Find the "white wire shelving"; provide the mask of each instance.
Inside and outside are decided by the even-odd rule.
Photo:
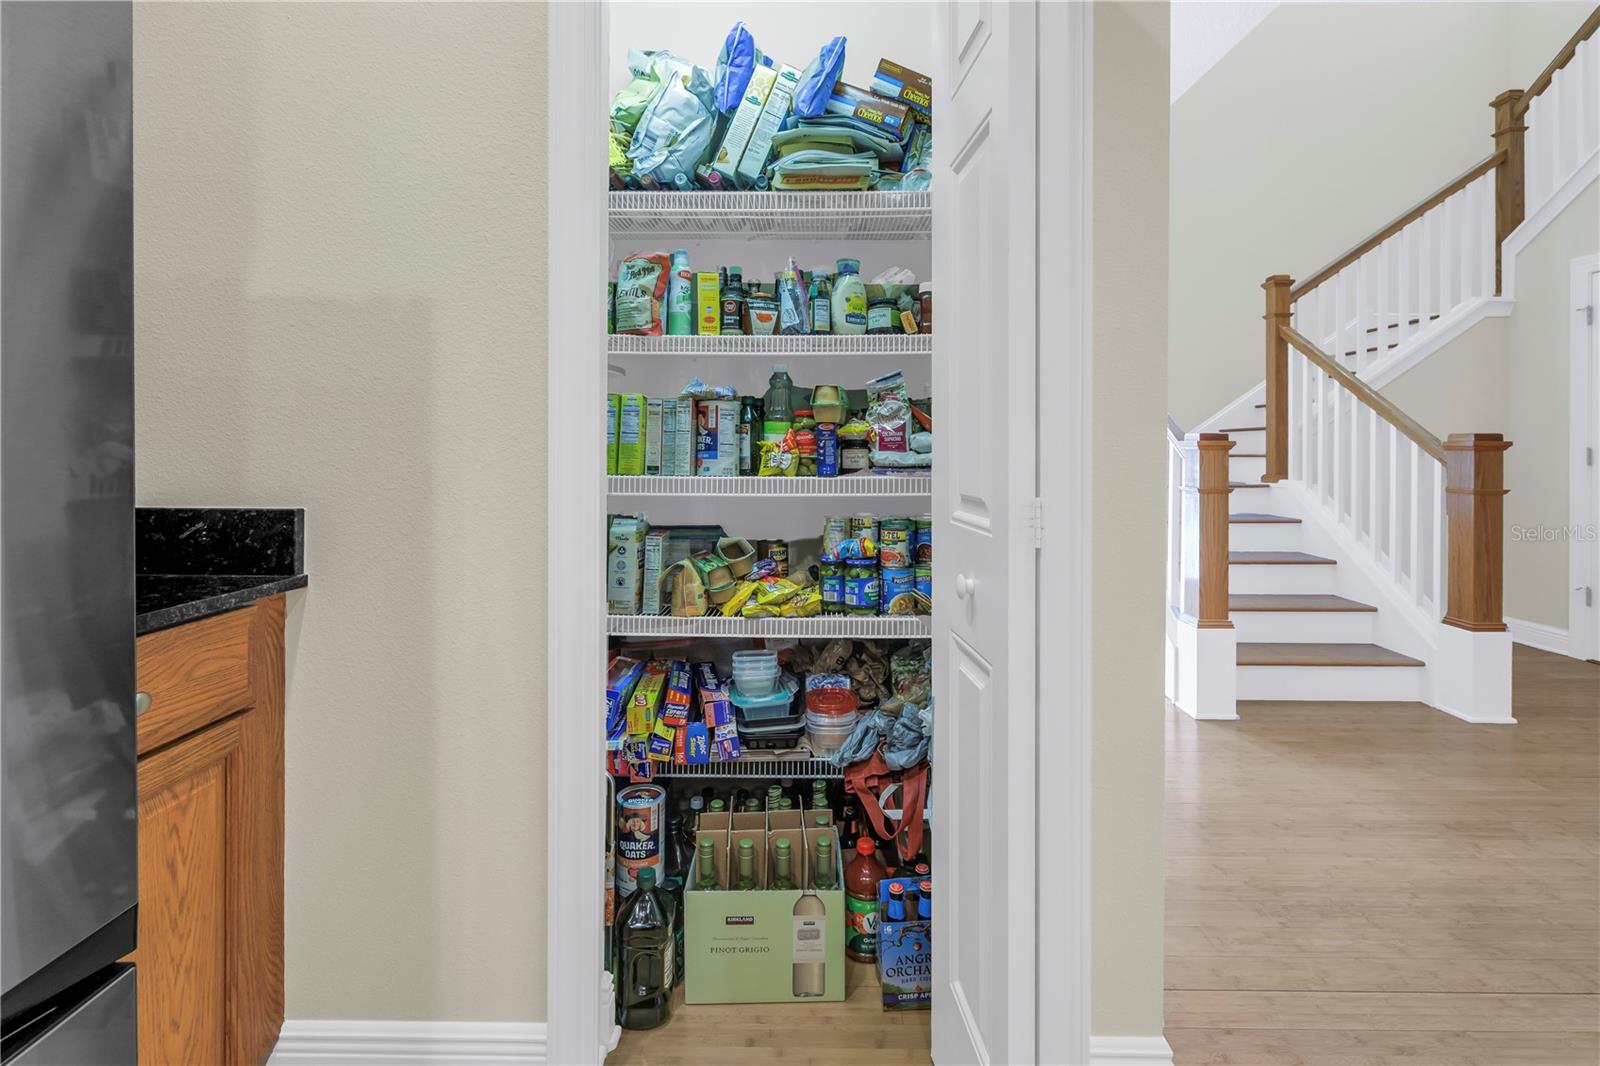
[[[808,753],[776,753],[769,755],[757,750],[745,750],[737,760],[694,765],[660,764],[653,769],[653,777],[699,778],[841,778],[843,773],[828,760],[813,757]]]
[[[771,358],[805,356],[870,356],[877,355],[932,356],[933,334],[899,334],[844,336],[827,335],[721,336],[644,336],[620,334],[607,336],[607,352],[612,357],[645,356],[678,357],[750,357]]]
[[[690,237],[745,236],[793,238],[824,237],[888,240],[926,239],[932,232],[931,192],[655,192],[613,191],[608,194],[610,232],[613,237],[656,236]]]
[[[607,478],[607,494],[615,496],[697,497],[826,498],[892,497],[931,498],[931,476],[907,475],[849,475],[829,478],[815,477],[765,477],[745,476],[723,477],[628,475],[612,475]]]
[[[806,618],[726,618],[718,616],[695,617],[608,615],[608,634],[616,636],[683,636],[765,638],[784,637],[825,639],[842,637],[859,638],[915,638],[932,636],[932,618],[924,615],[884,616],[845,616],[835,615]]]

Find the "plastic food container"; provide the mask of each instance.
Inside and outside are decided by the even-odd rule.
[[[806,694],[805,705],[807,712],[820,718],[829,718],[847,715],[854,716],[859,707],[859,699],[850,688],[823,688],[810,691]]]
[[[740,717],[747,721],[756,722],[790,716],[795,695],[798,690],[798,683],[792,675],[783,675],[780,682],[775,685],[773,691],[763,694],[748,693],[740,681],[736,679],[729,692],[729,699],[734,705]]]
[[[808,742],[814,754],[820,757],[833,755],[839,749],[854,731],[859,715],[853,712],[844,715],[820,717],[808,711],[806,715],[806,729]]]
[[[734,652],[732,659],[732,670],[734,683],[743,694],[753,697],[770,696],[777,685],[781,672],[775,652],[768,650],[747,650]]]

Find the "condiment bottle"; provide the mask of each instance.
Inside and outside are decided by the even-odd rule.
[[[864,335],[867,331],[867,302],[865,285],[859,275],[860,267],[859,261],[854,259],[838,259],[837,264],[838,272],[833,284],[831,296],[831,318],[832,332],[839,335]]]
[[[857,854],[846,867],[844,873],[847,918],[846,935],[846,954],[857,961],[872,962],[876,959],[878,890],[879,882],[887,875],[876,857],[876,844],[870,835],[862,834],[856,845]]]

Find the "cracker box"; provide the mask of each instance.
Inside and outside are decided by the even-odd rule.
[[[932,78],[885,58],[880,60],[874,76],[872,90],[879,95],[900,101],[925,117],[931,116],[932,94]]]

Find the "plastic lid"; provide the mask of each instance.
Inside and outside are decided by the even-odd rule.
[[[839,259],[836,261],[837,273],[842,274],[858,274],[860,270],[860,261],[856,259]]]
[[[672,258],[675,260],[679,259],[688,260],[688,251],[684,249],[675,249],[672,253]],[[681,173],[679,176],[682,177]]]
[[[636,877],[638,890],[649,890],[654,888],[656,884],[656,872],[654,867],[646,866],[639,870]]]
[[[864,856],[875,856],[876,852],[876,846],[873,840],[866,836],[862,836],[857,840],[856,849],[858,853]]]
[[[775,363],[773,366],[773,373],[788,373],[789,368],[787,363]]]

